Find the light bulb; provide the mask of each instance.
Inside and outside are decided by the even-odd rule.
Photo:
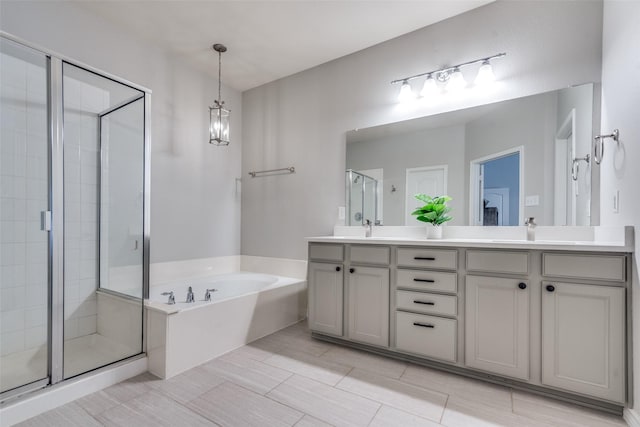
[[[474,83],[479,86],[484,85],[489,85],[495,81],[495,76],[493,72],[492,67],[489,60],[484,60],[479,70],[476,78]]]
[[[434,78],[433,78],[431,74],[430,73],[424,83],[423,87],[420,93],[421,96],[427,98],[431,97],[435,95],[439,92],[439,89]]]
[[[447,91],[451,92],[455,92],[461,90],[466,87],[467,84],[459,68],[455,67],[449,78],[449,80],[446,86]]]
[[[415,93],[413,92],[409,83],[406,79],[402,84],[398,98],[399,102],[407,102],[415,99],[416,97]]]

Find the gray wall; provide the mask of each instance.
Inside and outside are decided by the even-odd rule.
[[[368,127],[556,89],[578,83],[601,80],[602,4],[598,2],[545,2],[529,1],[507,2],[499,1],[387,42],[243,93],[243,172],[294,165],[297,174],[249,180],[243,185],[242,254],[304,259],[306,255],[306,236],[330,234],[335,223],[337,207],[344,205],[345,132],[351,129]],[[495,72],[500,82],[491,93],[472,92],[462,97],[444,97],[434,105],[419,105],[402,109],[396,102],[398,87],[389,84],[390,80],[504,51],[509,55],[495,64]]]
[[[553,225],[553,186],[554,158],[553,145],[555,133],[557,96],[555,92],[527,98],[516,101],[518,106],[514,109],[511,102],[497,105],[489,119],[483,117],[468,123],[466,127],[467,142],[465,165],[474,160],[523,145],[524,173],[524,196],[540,195],[540,205],[525,207],[518,224],[523,224],[524,218],[535,217],[538,224]],[[465,168],[466,186],[468,195],[469,183],[469,169]]]
[[[210,146],[208,142],[208,107],[217,96],[217,79],[205,75],[185,65],[180,57],[172,54],[85,10],[75,2],[1,1],[0,6],[0,29],[21,38],[148,88],[152,90],[151,123],[152,140],[151,201],[151,260],[155,262],[240,254],[240,198],[235,192],[235,179],[241,175],[242,103],[238,92],[223,86],[222,95],[232,111],[232,145],[226,148]]]
[[[464,167],[465,131],[464,126],[452,126],[401,134],[379,139],[348,143],[346,153],[346,166],[355,170],[384,168],[384,188],[383,195],[384,225],[404,225],[405,218],[406,169],[425,166],[448,165],[447,194],[453,198],[451,202],[453,220],[449,224],[456,225],[464,225]],[[396,192],[391,192],[391,185],[396,186]],[[417,200],[415,206],[420,204]]]
[[[635,251],[633,259],[632,309],[633,315],[633,369],[636,374],[640,372],[640,294],[638,272],[640,257],[640,200],[638,186],[640,182],[640,143],[640,123],[638,119],[638,108],[640,97],[640,81],[637,77],[637,71],[640,67],[640,56],[636,54],[640,41],[640,27],[637,20],[640,15],[640,2],[605,1],[604,10],[603,59],[602,80],[602,132],[609,133],[615,128],[620,129],[620,147],[608,141],[601,167],[601,225],[635,225]],[[638,404],[640,396],[640,382],[637,377],[633,382],[634,410],[638,418]],[[612,211],[612,200],[616,191],[620,191],[620,205],[619,214]]]

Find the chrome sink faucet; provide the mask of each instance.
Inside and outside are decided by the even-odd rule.
[[[186,300],[187,303],[194,303],[195,301],[194,294],[191,286],[189,286],[188,289]]]
[[[167,304],[171,305],[175,304],[175,299],[174,292],[172,291],[168,292],[165,292],[161,293],[161,295],[166,296],[168,296],[168,300]]]
[[[534,217],[530,217],[525,220],[525,224],[527,227],[527,241],[535,241],[535,228],[537,224],[536,225],[535,219]]]
[[[363,225],[365,228],[365,237],[369,238],[370,237],[372,236],[372,227],[371,220],[367,219]]]

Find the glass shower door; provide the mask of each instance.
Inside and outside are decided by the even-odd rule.
[[[0,37],[0,329],[0,392],[14,393],[27,388],[48,384],[49,280],[49,236],[45,222],[49,204],[50,176],[48,166],[49,162],[47,104],[47,57],[41,53]]]
[[[63,375],[66,379],[138,354],[142,352],[143,287],[144,147],[144,122],[145,96],[144,92],[74,65],[63,63],[64,127],[64,209],[65,213],[64,338],[64,361]]]

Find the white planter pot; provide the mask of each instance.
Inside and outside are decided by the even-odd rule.
[[[427,238],[430,239],[442,239],[443,229],[444,228],[440,225],[427,224]]]

